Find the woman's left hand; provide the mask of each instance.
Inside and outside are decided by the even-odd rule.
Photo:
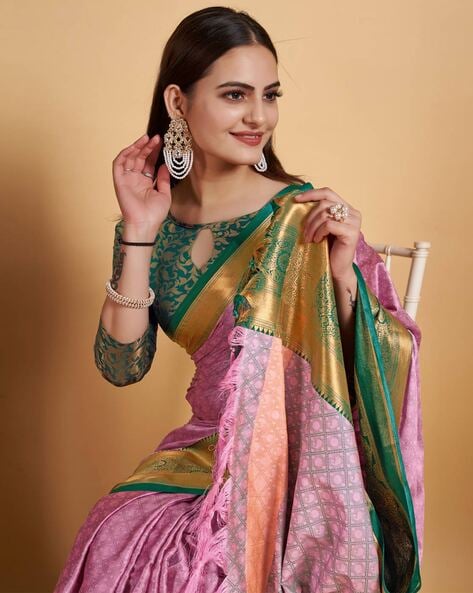
[[[293,201],[300,202],[312,201],[317,202],[307,216],[303,224],[303,237],[306,242],[320,242],[326,235],[329,243],[330,262],[333,278],[348,278],[353,272],[352,265],[359,237],[361,225],[361,213],[353,207],[330,188],[325,187],[309,190],[295,196]],[[343,220],[336,221],[328,209],[337,203],[341,203],[348,207],[348,216]]]

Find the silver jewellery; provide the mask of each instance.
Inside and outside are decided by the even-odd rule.
[[[336,204],[329,207],[329,211],[332,216],[333,219],[338,221],[342,221],[343,222],[348,216],[349,211],[347,206],[341,203],[336,203]]]
[[[267,170],[267,164],[264,153],[262,152],[260,161],[256,164],[254,166],[258,171],[263,172]]]
[[[170,173],[177,179],[181,179],[185,177],[191,169],[193,162],[192,140],[186,120],[180,117],[172,118],[168,130],[164,136],[165,146],[163,150],[164,158],[167,167]]]
[[[152,304],[155,298],[155,294],[152,288],[148,287],[149,292],[149,296],[146,298],[133,298],[122,295],[114,290],[111,285],[111,281],[109,279],[105,285],[108,296],[115,302],[126,307],[136,309],[148,307]]]

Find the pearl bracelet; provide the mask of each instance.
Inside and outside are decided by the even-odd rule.
[[[122,295],[114,290],[111,285],[110,279],[105,284],[107,295],[115,302],[126,307],[133,308],[135,309],[149,307],[153,302],[155,298],[155,293],[151,287],[148,288],[149,292],[149,297],[145,298],[133,298]]]

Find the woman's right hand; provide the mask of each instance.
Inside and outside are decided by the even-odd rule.
[[[167,167],[164,163],[159,167],[155,181],[142,173],[150,173],[152,176],[162,143],[160,136],[156,135],[150,139],[146,133],[132,144],[121,151],[113,161],[113,183],[125,224],[136,227],[145,227],[158,230],[169,212],[171,201],[170,175]],[[153,188],[156,183],[157,190]]]

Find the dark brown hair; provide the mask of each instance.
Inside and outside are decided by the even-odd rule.
[[[215,6],[202,9],[192,13],[181,21],[168,40],[163,51],[158,77],[155,85],[147,129],[147,133],[149,137],[159,134],[162,140],[170,122],[163,96],[165,88],[170,84],[177,84],[183,93],[191,97],[194,84],[208,72],[213,62],[229,50],[239,46],[259,44],[270,50],[278,63],[277,52],[268,34],[262,26],[244,11],[237,11],[229,7]],[[294,183],[305,183],[300,177],[286,172],[274,151],[271,137],[263,149],[267,164],[267,170],[259,173],[267,178]],[[156,163],[155,172],[164,161],[163,151],[161,150]],[[171,176],[171,188],[179,181]]]

